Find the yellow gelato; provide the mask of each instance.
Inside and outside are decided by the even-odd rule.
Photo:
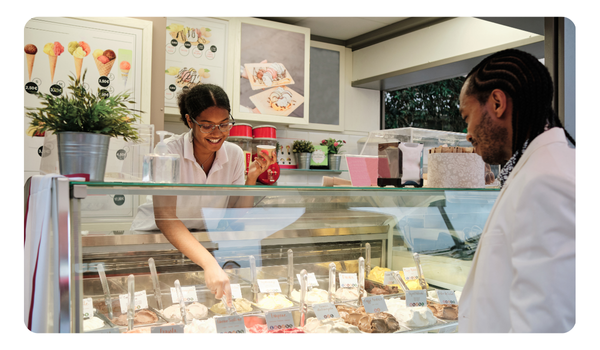
[[[167,27],[167,29],[171,32],[175,32],[184,30],[185,27],[184,26],[180,24],[176,24],[174,23]]]
[[[270,309],[268,310],[280,309],[294,306],[294,304],[281,294],[267,294],[258,302],[257,306],[263,309]]]
[[[251,302],[244,298],[238,298],[233,301],[233,303],[237,313],[243,313],[252,311]],[[228,313],[222,300],[220,303],[213,305],[210,309],[213,313],[220,315],[224,315]]]
[[[79,45],[77,41],[71,41],[73,42],[69,42],[68,47],[67,49],[69,53],[73,55],[74,51],[78,48],[79,48]]]
[[[54,51],[54,44],[52,43],[48,43],[44,45],[43,52],[51,56],[55,56]]]
[[[104,51],[100,49],[97,49],[93,51],[93,54],[92,52],[94,58],[98,58],[99,56],[103,55],[103,53]]]
[[[75,58],[84,58],[86,56],[86,52],[84,51],[82,47],[77,47],[79,48],[75,49],[73,53],[72,53]]]
[[[175,67],[171,66],[165,72],[166,74],[175,76],[176,75],[179,73],[180,69],[179,67]]]
[[[391,269],[385,268],[380,267],[376,266],[370,272],[367,277],[367,279],[383,284],[384,282],[384,275],[386,271],[391,271]],[[404,276],[403,271],[399,271],[400,276],[405,282],[407,286],[410,290],[420,290],[422,289],[418,281],[419,280],[411,280],[407,281]],[[400,286],[396,284],[391,285],[396,286],[401,290]],[[427,286],[428,288],[428,283]]]

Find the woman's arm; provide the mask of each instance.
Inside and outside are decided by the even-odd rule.
[[[176,210],[177,196],[153,196],[153,201],[155,220],[158,227],[171,244],[177,248],[182,253],[194,262],[203,268],[207,287],[215,296],[218,300],[225,295],[231,301],[231,292],[228,278],[215,259],[193,236],[185,226],[178,218],[176,214]]]
[[[269,155],[262,153],[256,156],[254,161],[250,164],[247,177],[244,185],[256,185],[256,182],[260,174],[261,174],[268,169],[268,167],[276,162],[276,155],[274,154]],[[252,208],[254,205],[254,196],[231,196],[229,199],[228,207],[233,208]]]

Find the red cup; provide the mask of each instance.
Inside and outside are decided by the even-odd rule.
[[[262,125],[260,126],[254,127],[252,130],[252,136],[255,138],[265,138],[276,139],[276,127],[268,125]]]
[[[229,136],[234,136],[234,137],[238,136],[243,137],[253,137],[253,133],[252,126],[249,124],[245,124],[241,123],[239,124],[235,124],[230,131]]]

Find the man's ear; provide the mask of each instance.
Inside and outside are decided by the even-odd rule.
[[[491,108],[494,113],[494,117],[501,118],[507,110],[508,106],[508,96],[502,90],[498,89],[494,89],[491,93],[487,103],[491,103]]]

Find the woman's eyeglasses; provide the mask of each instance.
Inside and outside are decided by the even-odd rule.
[[[197,122],[194,118],[190,118],[192,121],[200,127],[200,131],[205,134],[209,134],[215,130],[218,127],[221,132],[224,133],[228,132],[232,128],[235,123],[235,122],[234,118],[230,115],[230,121],[226,123],[218,124],[201,124]]]

